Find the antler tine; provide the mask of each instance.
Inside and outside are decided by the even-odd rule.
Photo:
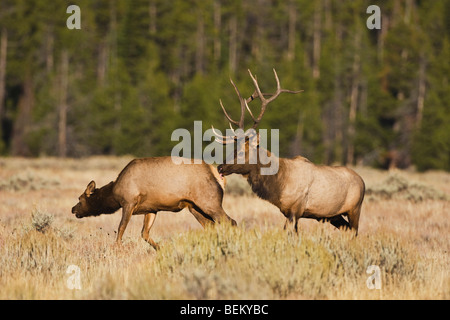
[[[216,141],[220,143],[225,144],[230,143],[235,141],[236,135],[234,130],[232,124],[237,126],[244,131],[245,108],[248,111],[254,123],[251,129],[256,129],[262,118],[265,112],[267,105],[278,97],[282,93],[288,93],[295,94],[303,91],[304,90],[297,91],[282,89],[281,86],[280,81],[275,69],[273,69],[274,74],[276,82],[277,88],[276,92],[274,94],[262,93],[256,78],[249,69],[248,72],[254,84],[255,90],[250,97],[246,99],[242,98],[242,96],[239,90],[231,78],[230,77],[230,81],[235,90],[240,102],[241,108],[241,113],[239,121],[233,120],[227,112],[221,100],[219,100],[222,109],[228,121],[234,136],[223,136],[220,134],[212,127],[213,131],[216,136]],[[256,118],[247,104],[255,99],[255,98],[259,98],[261,101],[261,109],[259,114]],[[265,98],[265,96],[269,96],[269,98]]]
[[[295,90],[282,89],[280,83],[278,76],[275,69],[273,69],[274,74],[276,79],[277,85],[277,92],[270,98],[268,99],[271,101],[275,99],[279,94],[283,93],[287,93],[296,94],[304,91],[305,90],[301,90],[293,91]]]
[[[259,97],[258,94],[257,90],[255,90],[250,97],[246,99],[246,102],[249,103],[255,99]],[[262,93],[263,96],[271,96],[274,94],[268,93]]]
[[[235,90],[235,91],[238,96],[240,102],[241,108],[241,113],[240,117],[239,122],[232,119],[226,110],[221,100],[219,100],[222,109],[229,123],[230,128],[235,136],[224,136],[220,134],[215,130],[213,126],[212,127],[213,132],[216,136],[215,142],[216,141],[223,144],[227,144],[235,141],[236,134],[231,124],[237,125],[240,129],[244,130],[244,125],[245,109],[247,108],[252,116],[251,112],[247,104],[247,99],[242,98],[242,96],[239,90],[231,78],[230,77],[230,81]]]
[[[238,96],[240,102],[241,108],[241,114],[240,118],[239,123],[235,122],[233,122],[234,124],[239,126],[240,129],[244,130],[244,125],[245,109],[246,99],[243,99],[237,87],[231,78],[230,77],[230,81],[234,88],[236,93]]]
[[[223,105],[222,101],[223,100],[219,99],[220,104],[225,115],[229,122],[235,124],[235,125],[239,125],[240,124],[236,121],[232,119],[231,118],[228,114],[224,106]]]
[[[235,139],[234,140],[234,136],[224,136],[218,133],[212,125],[212,130],[216,137],[215,136],[215,141],[219,143],[224,144],[234,143]],[[231,123],[230,126],[231,128]],[[233,128],[232,130],[234,131]]]
[[[234,135],[236,135],[235,131],[230,122],[229,125],[229,126]]]
[[[264,101],[266,100],[260,90],[258,83],[256,79],[253,75],[249,69],[248,68],[248,72],[253,82],[255,87],[255,91],[260,99],[262,100],[260,101]],[[252,96],[250,98],[253,98],[253,93]],[[254,99],[250,99],[252,100]]]
[[[261,120],[266,108],[267,104],[271,101],[272,101],[273,95],[269,100],[265,98],[260,89],[258,83],[256,79],[253,75],[249,69],[248,71],[250,76],[254,84],[257,94],[261,101],[261,109],[260,113],[256,119],[252,114],[252,118],[254,122],[252,128],[255,129]],[[279,79],[277,82],[277,86],[279,86]]]
[[[253,121],[257,121],[256,120],[250,108],[249,108],[247,100],[250,99],[252,100],[250,100],[251,102],[254,98],[253,99],[253,95],[248,98],[249,99],[244,100],[245,104],[246,107],[250,115],[253,120]]]
[[[256,77],[255,78],[249,69],[248,71],[250,76],[253,82],[255,87],[255,91],[260,99],[261,101],[261,109],[260,113],[256,119],[255,118],[247,106],[250,113],[254,122],[252,128],[255,129],[258,125],[262,118],[265,112],[267,105],[278,97],[282,93],[289,93],[294,94],[302,92],[304,90],[297,91],[289,90],[281,88],[281,84],[275,69],[273,69],[274,74],[277,86],[277,91],[267,99],[263,96],[270,95],[262,93],[257,82]],[[249,99],[253,100],[253,94]]]
[[[281,87],[279,79],[277,74],[275,68],[273,68],[274,75],[276,80],[277,86],[277,91],[278,93],[281,89]]]
[[[294,94],[299,93],[304,91],[305,90],[293,91],[295,90],[282,89],[281,86],[280,81],[278,77],[277,73],[275,69],[273,69],[274,74],[276,81],[277,87],[277,91],[268,99],[266,99],[267,103],[269,103],[274,100],[282,93],[289,93]]]

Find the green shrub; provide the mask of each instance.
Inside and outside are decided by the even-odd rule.
[[[414,202],[420,202],[426,200],[450,200],[445,194],[431,187],[424,185],[415,183],[411,183],[407,180],[399,175],[393,174],[381,183],[372,187],[366,188],[366,197],[370,200],[387,200],[391,199],[408,200]]]
[[[38,211],[36,211],[32,213],[31,226],[32,224],[33,229],[42,233],[49,231],[54,220],[54,216],[50,214]]]
[[[12,176],[5,180],[0,182],[0,191],[26,191],[46,189],[60,185],[60,182],[58,180],[52,179],[38,175],[33,172],[29,171],[25,171]]]

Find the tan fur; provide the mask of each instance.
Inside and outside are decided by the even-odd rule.
[[[160,157],[158,158],[146,158],[133,160],[123,169],[116,180],[99,189],[95,189],[95,182],[91,181],[88,185],[85,192],[80,196],[78,204],[72,208],[72,212],[79,218],[107,213],[113,213],[122,207],[122,218],[118,229],[117,242],[121,241],[125,229],[132,215],[145,214],[144,225],[142,231],[142,237],[157,249],[157,246],[149,236],[150,229],[159,211],[170,211],[177,212],[187,207],[202,226],[215,222],[228,221],[235,225],[235,221],[226,214],[222,207],[223,193],[225,182],[213,167],[203,162],[199,164],[174,164],[172,157]]]
[[[211,165],[210,166],[211,171],[219,184],[222,188],[223,192],[225,189],[226,183],[226,179],[223,175],[219,174],[215,167]]]
[[[260,170],[262,166],[259,162],[255,164],[250,164],[248,159],[249,147],[246,142],[246,162],[242,164],[223,164],[218,167],[218,171],[224,175],[235,173],[240,174],[246,177],[254,192],[260,197],[277,206],[287,219],[286,228],[289,222],[294,223],[297,231],[298,218],[310,218],[328,221],[337,227],[349,227],[358,232],[360,212],[365,190],[364,182],[358,174],[349,168],[315,165],[307,159],[299,156],[291,159],[279,158],[279,171],[273,175],[261,175]],[[348,216],[348,223],[343,217]],[[263,152],[271,153],[261,148]]]
[[[235,173],[246,177],[254,192],[260,197],[276,205],[287,218],[286,226],[291,222],[295,222],[295,229],[297,230],[298,219],[303,217],[329,221],[336,227],[350,227],[357,232],[361,207],[364,196],[365,188],[362,178],[352,170],[342,167],[319,166],[315,165],[305,158],[300,156],[290,159],[277,158],[268,151],[259,146],[259,135],[247,130],[245,144],[240,144],[239,150],[235,146],[233,162],[218,166],[218,172],[224,175]],[[256,129],[267,109],[268,104],[275,100],[282,93],[290,93],[294,94],[302,92],[282,89],[277,73],[273,70],[277,86],[275,94],[262,94],[257,80],[249,70],[248,71],[256,91],[247,99],[243,98],[232,80],[230,80],[239,98],[241,109],[241,114],[239,122],[230,118],[221,102],[222,109],[231,126],[236,125],[244,131],[245,110],[247,109],[254,123],[250,130]],[[259,114],[256,118],[247,104],[256,98],[260,99],[261,105]],[[226,144],[237,142],[239,136],[220,136],[215,131],[216,141]],[[255,154],[257,149],[258,159],[257,164],[250,164],[249,154]],[[245,151],[245,163],[238,164],[237,155]],[[278,164],[275,168],[262,164],[271,163]],[[342,216],[348,216],[348,223]],[[261,171],[262,168],[271,170]],[[271,173],[265,176],[264,173]],[[260,160],[269,160],[270,162]]]

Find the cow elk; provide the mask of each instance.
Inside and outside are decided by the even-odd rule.
[[[230,78],[230,80],[238,96],[241,107],[240,121],[234,121],[229,115],[221,102],[220,104],[229,122],[244,131],[244,115],[246,108],[253,121],[253,126],[242,135],[246,138],[244,143],[237,143],[233,154],[228,157],[226,163],[219,165],[217,169],[220,174],[224,176],[235,173],[245,176],[252,189],[259,197],[268,201],[277,206],[287,219],[285,227],[294,225],[295,230],[298,231],[298,218],[309,218],[328,221],[337,228],[352,228],[357,235],[362,202],[364,197],[365,187],[363,179],[351,169],[345,167],[316,165],[300,155],[294,158],[275,158],[279,161],[277,171],[267,175],[261,174],[261,170],[265,165],[261,158],[275,157],[275,155],[260,146],[258,134],[246,134],[251,130],[256,129],[266,111],[268,104],[274,100],[282,93],[296,93],[301,92],[282,89],[276,71],[274,71],[277,87],[275,94],[262,93],[256,79],[248,69],[255,88],[254,93],[247,99],[243,98],[236,86]],[[216,141],[226,144],[238,142],[237,134],[233,135],[222,136],[216,132]],[[261,101],[261,107],[259,115],[255,117],[247,104],[257,98]],[[255,151],[256,148],[257,161],[249,161],[249,154]],[[237,157],[244,152],[245,161],[238,161]]]
[[[144,223],[141,236],[157,250],[158,246],[149,236],[149,232],[159,211],[168,211],[177,212],[187,207],[203,227],[216,222],[227,221],[236,226],[235,221],[228,216],[222,208],[223,192],[225,181],[223,177],[219,175],[214,167],[205,163],[197,164],[182,163],[178,165],[174,163],[171,157],[157,157],[153,158],[134,159],[121,171],[116,180],[98,189],[94,181],[90,182],[79,198],[79,203],[72,208],[72,212],[78,218],[103,214],[112,214],[122,207],[122,217],[119,225],[116,243],[120,244],[123,234],[132,215],[144,214]]]

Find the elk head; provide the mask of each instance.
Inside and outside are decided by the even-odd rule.
[[[91,181],[87,186],[86,190],[81,194],[79,198],[79,202],[72,208],[72,212],[77,218],[81,218],[91,216],[97,216],[101,214],[108,214],[113,213],[119,209],[120,205],[112,198],[112,189],[115,183],[111,182],[105,186],[99,189],[97,189],[94,181]]]
[[[234,82],[230,80],[240,101],[241,113],[239,121],[236,121],[231,118],[220,100],[220,104],[232,131],[233,135],[225,136],[219,134],[213,129],[216,136],[216,141],[223,144],[236,143],[233,153],[228,155],[225,164],[218,165],[218,172],[223,175],[228,175],[234,173],[248,175],[251,171],[259,168],[262,166],[267,166],[270,162],[269,160],[272,156],[271,152],[260,146],[260,136],[255,130],[261,121],[264,114],[269,103],[273,101],[282,93],[288,93],[295,94],[303,91],[294,91],[281,88],[279,78],[274,68],[273,70],[277,86],[276,92],[272,94],[268,93],[262,93],[258,84],[256,77],[255,78],[249,69],[248,72],[256,89],[248,99],[243,98]],[[261,101],[261,107],[259,115],[256,118],[247,104],[257,98]],[[245,131],[244,122],[245,110],[248,111],[253,121],[252,127]],[[238,126],[238,130],[233,130],[233,125]]]

